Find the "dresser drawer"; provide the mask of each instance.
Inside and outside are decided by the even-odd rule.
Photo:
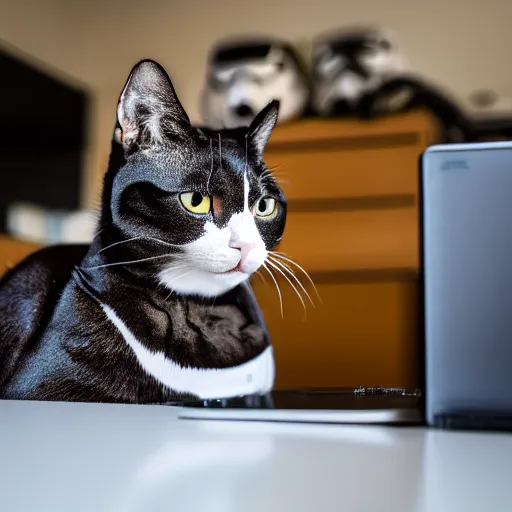
[[[276,167],[274,175],[279,182],[288,200],[302,199],[306,198],[310,199],[417,194],[418,186],[418,159],[422,149],[418,144],[405,144],[388,147],[364,147],[357,149],[340,147],[336,144],[324,149],[307,148],[302,145],[294,145],[284,152],[274,148],[266,152],[265,159],[269,167]]]
[[[345,269],[361,269],[404,268],[416,269],[418,265],[418,241],[417,210],[416,205],[408,208],[372,210],[310,212],[290,212],[287,217],[287,223],[283,239],[277,250],[285,253],[310,271],[327,271]]]
[[[323,302],[315,308],[309,305],[305,321],[303,307],[287,283],[279,280],[284,306],[284,319],[281,318],[278,296],[273,283],[267,277],[268,286],[255,278],[253,286],[272,338],[276,361],[276,386],[280,388],[313,387],[401,386],[408,387],[418,387],[419,346],[418,341],[418,283],[413,275],[407,281],[361,282],[327,282],[316,285]]]

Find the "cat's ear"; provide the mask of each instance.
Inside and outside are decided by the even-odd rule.
[[[251,141],[258,152],[261,156],[263,154],[265,147],[270,137],[271,133],[277,122],[279,110],[279,101],[273,99],[264,109],[259,112],[250,125],[248,135]]]
[[[161,143],[166,133],[180,133],[190,128],[190,122],[187,115],[178,99],[172,84],[165,70],[156,62],[149,60],[144,60],[134,67],[126,83],[119,100],[117,113],[120,130],[117,137],[125,148],[130,147],[135,141],[151,140]]]

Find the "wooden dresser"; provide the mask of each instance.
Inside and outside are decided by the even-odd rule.
[[[276,355],[278,387],[369,386],[417,386],[418,326],[418,166],[420,154],[436,139],[436,124],[424,113],[419,111],[370,123],[342,120],[307,120],[277,128],[271,138],[265,156],[268,166],[277,167],[275,177],[281,181],[289,206],[285,234],[278,249],[302,265],[316,283],[322,304],[309,286],[308,290],[317,307],[308,306],[305,321],[303,306],[285,279],[275,272],[283,298],[285,319],[281,318],[278,294],[272,280],[266,275],[267,285],[256,276],[253,285],[272,336]]]

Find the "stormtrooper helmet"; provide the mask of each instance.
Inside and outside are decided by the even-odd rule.
[[[348,30],[327,33],[319,36],[313,41],[312,58],[313,92],[312,107],[316,114],[323,116],[341,116],[356,113],[358,102],[362,96],[373,92],[385,81],[401,73],[404,67],[404,60],[390,34],[383,29],[367,28],[357,28]]]
[[[280,40],[268,38],[240,38],[221,41],[215,45],[210,54],[205,85],[202,96],[201,111],[204,123],[211,129],[232,128],[249,125],[258,112],[274,99],[279,100],[280,104],[278,123],[302,116],[309,103],[309,87],[308,76],[297,54],[290,45]]]

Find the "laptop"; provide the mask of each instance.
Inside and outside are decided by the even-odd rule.
[[[420,163],[420,239],[422,299],[422,326],[419,338],[424,347],[422,360],[410,362],[418,365],[423,373],[421,390],[408,391],[400,389],[368,388],[337,390],[277,390],[263,396],[250,396],[180,403],[179,417],[186,419],[205,419],[366,424],[424,424],[444,428],[469,429],[512,430],[512,142],[431,146],[422,156]]]
[[[422,155],[420,176],[422,261],[423,288],[425,373],[424,392],[426,420],[428,425],[447,428],[512,430],[512,142],[432,146]]]

